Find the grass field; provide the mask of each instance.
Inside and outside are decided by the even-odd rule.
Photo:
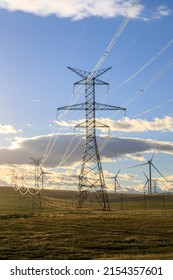
[[[43,211],[37,211],[32,209],[32,198],[30,197],[21,202],[21,196],[11,188],[0,188],[0,259],[84,259],[173,259],[173,221],[172,196],[168,197],[164,197],[159,196],[153,199],[154,208],[152,205],[152,197],[147,197],[148,209],[144,209],[144,199],[134,195],[130,198],[127,196],[123,198],[123,205],[121,205],[122,196],[114,198],[111,194],[110,199],[112,207],[110,212],[106,212],[98,210],[99,207],[94,200],[88,201],[84,210],[78,212],[74,210],[74,200],[75,196],[74,192],[62,191],[45,191],[44,194],[47,200],[43,201]],[[52,199],[52,204],[49,204],[48,193]]]

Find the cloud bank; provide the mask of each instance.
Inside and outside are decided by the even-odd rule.
[[[71,18],[75,20],[79,20],[91,16],[96,16],[106,18],[122,16],[126,16],[130,8],[134,2],[134,0],[91,0],[65,0],[61,1],[57,0],[21,0],[2,0],[0,3],[0,8],[7,9],[11,11],[22,11],[35,14],[41,16],[48,16],[54,13],[57,17],[66,18]],[[135,6],[130,14],[130,18],[138,18],[145,7],[141,3],[140,5]]]
[[[150,121],[143,119],[131,119],[127,117],[124,118],[120,120],[114,120],[107,118],[102,118],[98,119],[98,121],[110,127],[111,131],[117,131],[129,133],[134,132],[141,132],[156,131],[165,132],[165,131],[169,132],[173,132],[173,117],[169,116],[166,116],[162,118],[154,118],[154,119]],[[84,120],[76,120],[78,121],[72,120],[74,121],[56,121],[57,124],[65,128],[73,127],[80,123],[84,122]]]
[[[101,123],[102,122],[111,127],[111,130],[117,131],[128,132],[142,132],[155,131],[162,132],[166,131],[173,132],[173,118],[169,116],[165,116],[164,118],[155,118],[151,121],[150,121],[143,119],[131,119],[127,117],[126,117],[121,120],[113,121],[115,120],[105,119],[101,119]]]
[[[82,162],[82,158],[85,140],[83,136],[79,135],[74,137],[72,134],[60,135],[53,135],[42,136],[25,139],[21,138],[16,141],[11,147],[7,148],[1,148],[0,151],[1,156],[0,159],[0,165],[9,165],[20,164],[18,165],[30,164],[30,157],[37,159],[44,157],[43,161],[45,160],[44,166],[49,167],[55,167],[59,166],[70,167],[76,166]],[[155,152],[165,153],[169,154],[173,154],[173,142],[150,140],[151,139],[128,138],[124,138],[112,137],[108,138],[104,137],[97,137],[98,146],[99,148],[102,161],[106,160],[107,161],[114,159],[118,157],[124,157],[138,153],[145,152],[152,152],[156,148]],[[45,158],[45,151],[47,151]]]
[[[35,159],[39,159],[43,158],[43,169],[49,172],[51,172],[50,175],[46,175],[47,179],[45,184],[50,188],[57,188],[62,189],[66,188],[71,189],[77,189],[78,181],[78,176],[80,173],[85,139],[82,135],[74,136],[71,134],[58,135],[53,134],[49,135],[45,135],[37,137],[27,138],[17,138],[13,145],[8,148],[0,148],[0,174],[3,185],[10,184],[11,173],[12,167],[16,167],[17,174],[23,176],[23,170],[32,177],[32,184],[34,184],[33,177],[34,167],[31,163],[30,157]],[[156,154],[157,153],[173,154],[173,142],[163,141],[159,141],[148,139],[131,138],[113,137],[109,138],[103,137],[97,137],[97,141],[100,153],[102,163],[116,161],[117,158],[141,160],[140,152],[153,152],[154,149]],[[124,173],[119,175],[120,184],[123,190],[128,192],[141,191],[143,188],[143,181],[145,178],[134,177],[133,175]],[[105,170],[106,180],[107,186],[109,190],[113,190],[114,186],[113,179],[107,178],[115,175]],[[130,180],[130,185],[128,188],[127,184]],[[62,169],[58,169],[57,167],[62,167]],[[45,155],[46,150],[46,157],[43,157]],[[140,158],[136,157],[137,154]]]

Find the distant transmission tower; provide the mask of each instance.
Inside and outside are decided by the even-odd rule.
[[[157,191],[157,186],[158,188],[157,184],[157,180],[155,180],[157,179],[153,180],[153,193],[155,194],[159,193]]]
[[[35,210],[42,210],[42,204],[40,191],[39,180],[39,172],[41,161],[42,159],[37,160],[30,157],[31,161],[32,160],[31,164],[34,164],[35,168],[34,183],[34,188],[35,194],[34,192],[32,196],[33,198],[32,205],[32,209]]]
[[[79,179],[77,203],[77,208],[81,208],[88,196],[90,192],[94,192],[97,199],[101,206],[102,210],[110,210],[110,207],[103,173],[100,158],[98,147],[96,139],[96,127],[108,127],[104,125],[96,122],[96,110],[126,110],[125,108],[109,105],[98,103],[95,100],[95,85],[107,85],[109,84],[97,78],[112,68],[101,69],[95,72],[89,72],[69,67],[68,68],[83,78],[73,85],[80,85],[84,86],[85,90],[85,102],[83,103],[61,107],[57,108],[57,110],[85,110],[85,122],[84,122],[76,127],[84,127],[86,136],[85,137],[85,142],[81,172],[80,171]]]

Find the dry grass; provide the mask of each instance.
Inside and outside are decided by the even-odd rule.
[[[173,259],[173,214],[171,210],[165,211],[120,211],[108,213],[99,212],[85,213],[46,213],[22,214],[1,216],[0,241],[1,239],[0,254],[0,259]]]
[[[85,209],[85,211],[75,212],[71,204],[72,194],[67,192],[62,192],[58,195],[62,205],[66,204],[67,208],[64,210],[60,207],[56,209],[47,208],[42,212],[19,211],[18,204],[18,195],[10,190],[0,189],[1,198],[0,203],[1,212],[0,217],[0,259],[82,259],[173,259],[173,210],[169,209],[161,210],[113,210],[109,212],[98,211]],[[6,210],[2,209],[2,196],[4,205]],[[65,200],[63,198],[64,194]]]

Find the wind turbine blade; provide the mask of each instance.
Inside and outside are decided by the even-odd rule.
[[[147,180],[143,188],[144,190],[148,182],[148,180]]]
[[[121,186],[117,180],[116,181],[118,185],[120,189],[121,187]]]
[[[151,163],[153,160],[153,156],[154,158],[155,151],[154,151],[151,158]]]
[[[151,159],[151,163],[153,160],[153,158],[155,154],[157,145],[156,143]]]
[[[146,163],[137,165],[129,167],[127,168],[132,168],[140,166],[143,166],[148,164],[148,162]]]
[[[121,169],[120,168],[117,174],[118,175],[120,173]]]
[[[166,178],[162,175],[160,171],[152,164],[154,163],[151,163],[152,165],[155,169],[161,176],[166,182],[167,182]]]
[[[116,179],[121,170],[120,168],[115,177],[115,179]]]
[[[146,174],[147,173],[143,172],[147,180],[149,180],[149,179]]]

